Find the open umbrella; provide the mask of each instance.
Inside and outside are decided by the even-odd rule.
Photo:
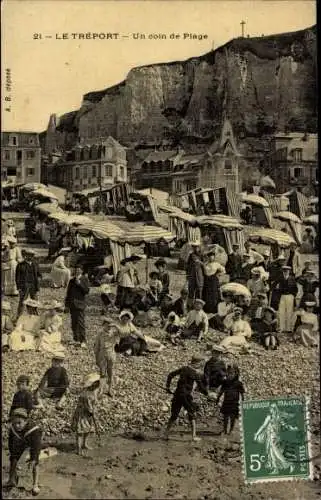
[[[303,220],[304,224],[316,226],[318,226],[319,222],[319,216],[318,214],[314,214],[307,217]]]
[[[63,212],[57,211],[59,212],[54,212],[49,214],[49,218],[51,218],[59,222],[61,222],[68,225],[83,225],[87,223],[91,223],[92,222],[90,218],[86,216],[77,214],[69,214],[65,212]]]
[[[34,182],[36,183],[28,183],[22,186],[23,189],[29,191],[34,191],[40,189],[42,189],[47,190],[47,186],[43,184]]]
[[[34,197],[40,196],[45,198],[49,198],[58,201],[58,197],[53,193],[47,189],[43,189],[42,188],[32,191],[29,195],[29,196]]]
[[[287,222],[291,221],[297,223],[302,224],[302,222],[300,218],[295,214],[291,212],[287,211],[281,211],[274,214],[273,217],[282,221],[286,221]]]
[[[264,244],[273,244],[277,243],[280,247],[285,248],[289,247],[291,244],[295,244],[295,241],[292,236],[291,236],[285,232],[279,230],[261,227],[249,227],[248,239],[254,242],[260,242]]]
[[[222,285],[221,290],[222,293],[229,293],[233,295],[236,295],[251,296],[251,292],[248,289],[248,288],[243,285],[238,283],[231,282],[226,284]]]
[[[96,237],[101,239],[105,239],[118,240],[123,237],[124,231],[118,226],[108,221],[101,221],[99,222],[91,221],[81,225],[78,229],[79,232],[90,232]]]

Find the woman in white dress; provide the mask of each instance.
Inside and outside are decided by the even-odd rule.
[[[4,272],[4,294],[8,296],[18,296],[19,294],[16,284],[16,277],[15,279],[17,263],[23,260],[21,251],[17,244],[17,239],[11,236],[7,236],[8,248],[6,266]]]
[[[249,322],[243,319],[242,318],[242,312],[243,312],[241,308],[235,308],[233,315],[233,320],[229,330],[230,336],[224,338],[220,344],[220,346],[225,348],[236,347],[247,347],[247,340],[251,338],[252,332]]]
[[[40,337],[37,344],[37,350],[43,352],[47,352],[53,354],[64,354],[65,349],[61,342],[62,315],[60,314],[63,310],[63,304],[56,301],[46,304],[44,304],[41,306],[44,311],[46,311],[43,317],[43,330],[40,331]]]
[[[66,265],[65,260],[65,256],[62,250],[55,260],[52,266],[51,271],[52,286],[55,288],[59,288],[64,287],[64,288],[68,285],[71,275],[71,271]]]
[[[300,322],[295,331],[295,338],[300,339],[302,344],[306,347],[315,347],[318,345],[319,337],[319,325],[318,316],[313,312],[316,304],[315,302],[305,302],[304,309],[297,312],[296,317],[296,321]]]
[[[42,324],[42,319],[38,312],[41,305],[38,301],[30,299],[23,301],[27,311],[20,316],[14,329],[9,336],[9,346],[10,350],[14,351],[35,350]]]

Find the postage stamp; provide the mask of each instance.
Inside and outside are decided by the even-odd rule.
[[[289,480],[313,479],[313,467],[310,459],[308,413],[308,398],[285,397],[265,400],[250,400],[242,402],[240,423],[243,446],[243,469],[246,483]]]

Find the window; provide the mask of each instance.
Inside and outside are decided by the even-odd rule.
[[[11,144],[15,146],[17,145],[17,136],[11,136]]]
[[[120,167],[120,178],[122,178],[123,180],[125,172],[124,171],[124,167]]]
[[[292,153],[293,157],[294,160],[297,161],[302,161],[302,149],[294,149]]]
[[[302,176],[302,168],[298,167],[296,168],[294,168],[293,174],[296,179]]]
[[[92,167],[92,177],[97,177],[97,167],[98,166],[94,165]]]
[[[83,178],[87,179],[88,175],[88,169],[86,164],[83,168]]]
[[[35,169],[33,168],[27,168],[27,176],[34,176],[35,174]]]
[[[32,151],[27,151],[26,154],[26,159],[33,159],[35,156],[35,152],[31,150]]]
[[[79,179],[80,177],[80,171],[79,167],[76,167],[75,172],[75,179]]]
[[[5,151],[4,154],[4,159],[6,160],[10,160],[10,151]]]
[[[105,176],[108,177],[112,177],[113,175],[113,169],[111,165],[105,165]]]
[[[34,144],[34,139],[32,138],[29,139],[29,144]]]
[[[230,159],[226,159],[225,162],[225,170],[230,171],[232,171],[232,161]]]

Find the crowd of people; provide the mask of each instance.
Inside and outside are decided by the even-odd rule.
[[[282,342],[301,342],[307,349],[318,345],[318,280],[312,269],[312,263],[306,259],[302,270],[297,250],[293,245],[287,258],[282,251],[273,259],[271,248],[262,254],[253,249],[250,242],[246,242],[244,252],[236,243],[224,266],[218,261],[216,244],[204,251],[200,242],[196,241],[188,258],[186,268],[186,282],[178,298],[172,295],[172,284],[167,262],[163,257],[157,260],[146,284],[142,284],[137,265],[145,256],[133,255],[122,260],[115,280],[108,265],[99,266],[96,283],[99,287],[101,302],[101,328],[96,337],[92,354],[97,366],[97,373],[87,374],[70,424],[77,437],[77,450],[80,455],[88,448],[88,438],[93,429],[98,429],[95,409],[104,393],[113,398],[114,372],[118,356],[141,356],[180,346],[192,339],[212,345],[211,356],[201,374],[199,370],[202,360],[194,356],[191,362],[168,375],[166,387],[169,393],[173,377],[179,377],[171,408],[171,414],[166,430],[166,438],[183,407],[186,411],[191,425],[192,439],[197,440],[195,419],[197,407],[193,399],[193,385],[197,384],[201,393],[213,400],[212,390],[218,391],[214,401],[219,402],[222,397],[223,433],[232,432],[238,413],[239,398],[244,396],[244,388],[237,365],[228,362],[228,354],[241,350],[246,352],[256,344],[275,351]],[[52,251],[48,257],[54,260],[51,271],[51,287],[65,289],[64,301],[41,302],[42,278],[36,252],[30,249],[20,249],[13,221],[9,221],[2,237],[2,352],[32,350],[51,353],[52,365],[44,374],[37,388],[29,390],[29,375],[19,376],[10,414],[9,450],[10,454],[9,486],[17,485],[17,464],[25,448],[30,447],[33,476],[33,494],[39,494],[38,465],[41,443],[41,428],[31,420],[33,408],[43,407],[47,398],[54,400],[58,410],[65,404],[71,378],[63,364],[68,347],[62,339],[63,313],[70,313],[73,344],[81,349],[87,348],[86,327],[87,302],[91,287],[87,270],[77,263],[72,269],[65,258],[69,251],[68,241],[64,241],[58,253]],[[162,342],[146,334],[138,321],[144,316],[152,327],[155,314],[164,333]],[[15,315],[10,303],[4,296],[20,297]]]

